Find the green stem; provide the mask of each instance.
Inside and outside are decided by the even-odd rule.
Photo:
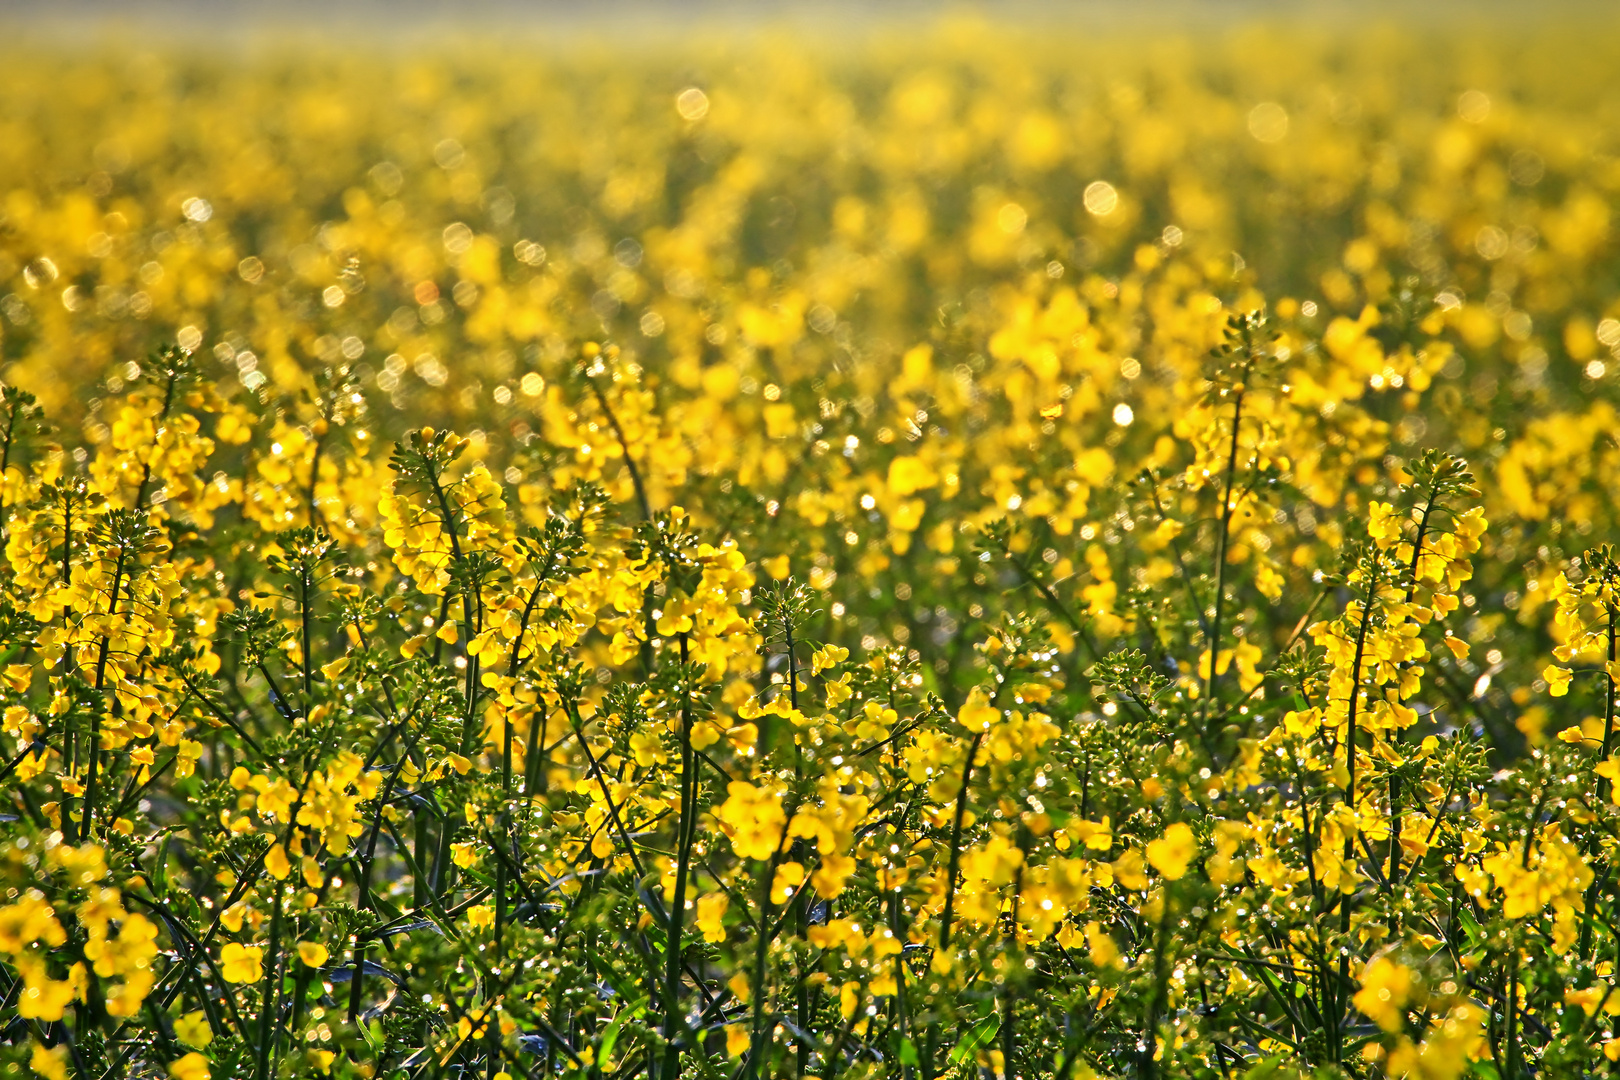
[[[277,881],[273,901],[270,935],[265,963],[265,971],[261,994],[261,1010],[259,1019],[256,1054],[255,1077],[262,1080],[268,1075],[272,1047],[271,1028],[277,1006],[277,990],[280,979],[279,975],[280,943],[282,928],[282,885]]]
[[[1402,820],[1400,809],[1400,778],[1398,773],[1392,770],[1389,779],[1390,831],[1386,893],[1394,888],[1399,868]],[[1410,605],[1417,591],[1421,557],[1431,516],[1438,494],[1438,483],[1431,488],[1421,517],[1415,539],[1411,561],[1408,570],[1408,586],[1405,602]],[[1397,727],[1391,733],[1391,742],[1397,746],[1402,740],[1402,731]],[[1392,931],[1395,916],[1392,908],[1390,915]]]
[[[1605,605],[1608,618],[1606,680],[1604,736],[1600,752],[1600,761],[1607,761],[1612,750],[1616,711],[1616,679],[1607,671],[1617,658],[1617,643],[1616,607]],[[1578,949],[1583,961],[1591,957],[1593,945],[1593,919],[1597,902],[1606,889],[1608,874],[1608,864],[1600,862],[1594,869],[1593,881],[1586,891]],[[1608,800],[1611,785],[1605,777],[1599,777],[1597,783],[1597,800],[1600,804]],[[1588,844],[1588,854],[1595,844]]]
[[[102,711],[102,705],[99,696],[104,686],[105,671],[110,648],[111,631],[102,636],[96,668],[95,688],[99,694],[92,711],[88,747],[87,779],[77,842],[82,843],[89,839],[92,833],[98,786],[99,746]],[[116,619],[128,544],[120,543],[109,601],[109,619]]]
[[[975,757],[985,733],[981,731],[974,735],[970,743],[963,773],[962,784],[958,794],[954,813],[948,869],[947,887],[940,928],[939,949],[943,952],[949,945],[952,924],[953,906],[960,859],[961,834],[965,817],[969,786]]]
[[[1520,1067],[1521,1051],[1518,1034],[1517,974],[1518,951],[1516,946],[1509,945],[1512,951],[1505,981],[1506,1016],[1505,1053],[1505,1080],[1517,1080],[1521,1071]]]
[[[1157,1031],[1164,1004],[1168,978],[1168,951],[1166,943],[1170,906],[1169,883],[1166,883],[1160,899],[1160,912],[1155,931],[1154,980],[1143,1038],[1142,1076],[1147,1080],[1152,1080],[1157,1074]]]
[[[766,1050],[765,1007],[765,969],[771,935],[770,931],[772,902],[770,892],[778,855],[774,852],[768,860],[764,860],[759,880],[759,912],[754,963],[751,981],[751,1037],[746,1076],[751,1079],[760,1075],[760,1060]]]
[[[676,1080],[679,1074],[681,1049],[676,1037],[685,1026],[679,1007],[684,918],[688,875],[696,822],[695,768],[690,738],[689,688],[685,684],[688,655],[688,635],[683,632],[678,637],[682,670],[682,679],[679,740],[681,756],[680,792],[680,815],[677,825],[677,854],[674,893],[666,931],[666,983],[663,1033],[666,1044],[662,1080]]]
[[[1355,797],[1357,733],[1357,717],[1360,693],[1360,673],[1364,659],[1367,634],[1372,620],[1372,612],[1378,585],[1378,561],[1374,557],[1361,614],[1352,666],[1347,715],[1346,749],[1347,777],[1345,803],[1353,818],[1355,813]],[[1341,931],[1348,932],[1351,904],[1348,896],[1341,899]],[[1344,843],[1343,858],[1347,863],[1354,858],[1354,846],[1352,836],[1347,834]]]
[[[1607,760],[1613,749],[1617,698],[1616,680],[1606,666],[1605,726],[1600,755],[1601,760]],[[1617,610],[1611,605],[1606,608],[1608,617],[1607,636],[1607,659],[1611,665],[1617,658],[1617,629],[1616,620]],[[1600,777],[1598,784],[1598,798],[1600,802],[1607,799],[1610,788],[1609,780]]]
[[[648,494],[641,475],[630,449],[628,440],[615,414],[595,379],[587,377],[591,387],[619,442],[644,521],[650,522],[653,517]]]
[[[313,693],[311,642],[311,611],[309,594],[311,583],[307,569],[301,567],[299,580],[300,590],[300,643],[302,658],[304,698],[304,707],[307,713]]]
[[[4,491],[5,483],[5,475],[8,468],[17,422],[17,403],[14,394],[6,394],[10,407],[7,416],[8,421],[5,431],[3,446],[0,450],[0,547],[4,546],[7,537],[9,521],[5,513]]]
[[[156,455],[163,425],[172,408],[173,398],[179,375],[172,369],[165,385],[165,393],[162,408],[154,422],[154,440],[138,487],[134,508],[138,513],[144,509],[148,497],[152,471],[152,460]]]
[[[1227,557],[1231,521],[1234,510],[1231,497],[1234,486],[1239,446],[1243,403],[1245,391],[1240,384],[1235,396],[1232,429],[1222,502],[1222,510],[1216,548],[1216,580],[1213,615],[1206,636],[1206,648],[1209,654],[1209,665],[1203,688],[1203,710],[1204,725],[1207,730],[1217,668],[1224,610]]]
[[[317,505],[317,489],[319,473],[319,467],[326,435],[324,434],[316,438],[313,449],[308,492],[308,523],[311,528],[317,527],[321,524],[319,511]]]

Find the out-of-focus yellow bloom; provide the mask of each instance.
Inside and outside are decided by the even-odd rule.
[[[1162,837],[1149,842],[1146,848],[1147,861],[1167,880],[1175,881],[1185,876],[1190,862],[1198,855],[1198,846],[1191,828],[1183,822],[1176,822],[1167,827]]]
[[[208,1080],[211,1074],[209,1060],[203,1054],[192,1052],[170,1063],[168,1070],[171,1080]]]
[[[180,1016],[175,1022],[176,1037],[186,1044],[202,1049],[207,1047],[212,1040],[213,1034],[202,1009]]]
[[[262,976],[262,966],[263,950],[257,946],[245,946],[239,943],[227,943],[221,950],[220,959],[221,975],[230,983],[250,983],[257,982]]]

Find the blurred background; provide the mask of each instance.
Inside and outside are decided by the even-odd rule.
[[[1464,387],[1488,436],[1491,409],[1585,401],[1602,386],[1620,330],[1611,217],[1620,179],[1620,39],[1612,6],[1427,5],[1422,11],[1258,3],[1042,6],[659,4],[9,4],[0,14],[0,377],[34,387],[54,416],[94,420],[98,386],[157,343],[174,339],[212,356],[220,377],[260,394],[298,386],[313,364],[350,363],[379,403],[457,418],[518,409],[580,340],[608,337],[685,385],[766,383],[765,362],[790,376],[836,366],[882,373],[919,342],[972,354],[1034,297],[1070,290],[1086,304],[1135,304],[1120,350],[1151,366],[1160,330],[1150,293],[1209,289],[1228,303],[1255,289],[1329,317],[1384,302],[1408,280],[1453,312],[1465,360],[1490,359]]]
[[[775,567],[811,552],[817,590],[846,573],[900,606],[861,615],[862,638],[953,642],[912,582],[951,582],[960,570],[954,531],[1009,515],[1113,543],[1132,518],[1106,485],[1177,457],[1224,312],[1268,307],[1313,383],[1298,396],[1323,424],[1319,460],[1297,466],[1296,521],[1329,552],[1345,480],[1366,486],[1430,445],[1468,455],[1491,520],[1488,604],[1465,628],[1478,644],[1515,621],[1540,633],[1560,561],[1612,532],[1620,452],[1620,267],[1614,227],[1620,180],[1620,13],[1611,6],[1429,5],[1420,11],[1259,3],[1047,6],[560,5],[73,4],[0,8],[0,379],[34,392],[70,444],[119,445],[124,403],[152,350],[178,341],[219,389],[217,483],[338,471],[327,421],[348,423],[339,522],[353,541],[375,523],[382,451],[411,426],[454,428],[532,510],[572,476],[601,480],[626,502],[632,487],[580,376],[593,341],[617,346],[618,413],[649,446],[642,472],[652,506],[691,506],[699,527],[743,538]],[[1496,737],[1510,740],[1547,646],[1487,650],[1476,697],[1508,663],[1523,693],[1496,706]],[[296,520],[296,499],[264,495],[250,512],[280,527]],[[927,484],[894,471],[915,446],[931,455]],[[942,508],[923,526],[916,490],[938,481]],[[1302,579],[1319,551],[1276,551]]]

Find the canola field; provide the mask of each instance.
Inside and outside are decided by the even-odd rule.
[[[747,30],[612,43],[535,38],[0,44],[0,1073],[7,1077],[709,1080],[1603,1077],[1620,1068],[1620,744],[1617,740],[1620,482],[1620,25],[1600,8],[1536,22],[1215,25],[1178,32],[950,19],[840,33]]]

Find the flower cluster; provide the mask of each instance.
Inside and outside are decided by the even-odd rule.
[[[1613,551],[1620,301],[1608,272],[1615,147],[1569,87],[1603,88],[1613,48],[1548,28],[1497,84],[1455,92],[1473,53],[1439,36],[1243,37],[1123,64],[1100,86],[1076,40],[950,26],[838,59],[723,43],[699,66],[666,55],[633,72],[591,56],[258,57],[227,66],[162,51],[131,61],[0,49],[0,88],[58,141],[34,144],[13,124],[0,164],[0,910],[0,1069],[49,1077],[771,1077],[1500,1077],[1600,1075],[1620,1062],[1616,915],[1620,566]],[[1326,80],[1310,93],[1274,79],[1304,64]]]

